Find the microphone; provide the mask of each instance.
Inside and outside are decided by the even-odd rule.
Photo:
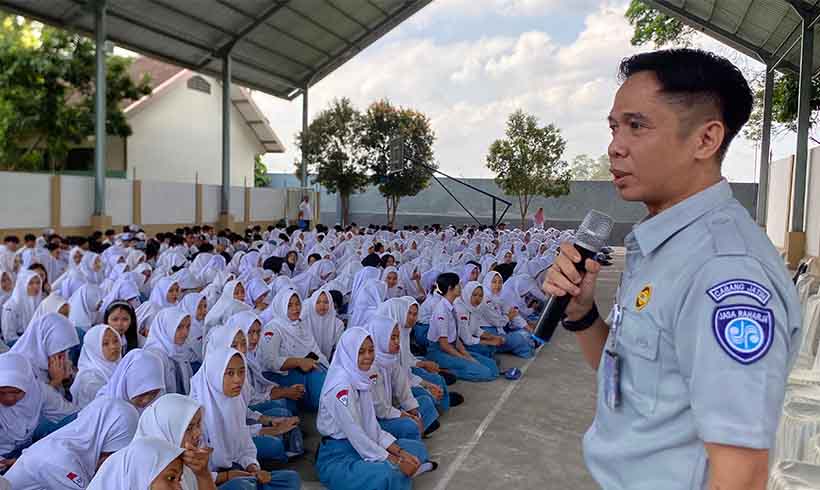
[[[581,256],[581,261],[575,265],[577,270],[583,274],[585,270],[585,259],[595,260],[597,254],[604,248],[613,228],[614,221],[610,216],[592,209],[586,216],[575,234],[574,245]],[[547,300],[536,327],[533,336],[542,342],[548,342],[551,338],[560,321],[563,319],[566,308],[572,298],[569,294],[560,297],[550,296]]]

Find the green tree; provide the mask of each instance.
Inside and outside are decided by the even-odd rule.
[[[690,46],[695,31],[676,18],[668,16],[647,5],[641,0],[632,0],[625,16],[635,28],[631,42],[635,47],[651,44],[657,47],[670,46]],[[795,74],[776,74],[773,96],[773,134],[779,134],[789,131],[796,132],[797,107],[799,82]],[[758,140],[762,137],[763,99],[765,72],[751,75],[751,87],[755,95],[753,111],[749,122],[745,127],[743,132],[746,137],[753,140]],[[820,81],[813,79],[812,83],[811,112],[811,127],[815,128],[820,119],[818,112],[820,108]],[[810,138],[820,144],[818,139],[810,134]]]
[[[595,159],[585,154],[580,154],[575,157],[570,165],[571,173],[573,180],[608,180],[610,177],[609,169],[610,165],[608,155],[604,154]]]
[[[270,183],[270,177],[267,175],[268,171],[267,166],[262,162],[261,155],[256,155],[254,163],[254,187],[267,187]]]
[[[486,162],[488,168],[496,173],[495,182],[506,194],[517,196],[522,226],[526,226],[526,218],[531,200],[536,196],[555,197],[568,194],[571,175],[569,164],[561,159],[566,143],[557,127],[551,124],[540,126],[537,118],[518,110],[510,115],[507,122],[506,138],[497,140],[490,146]]]
[[[70,147],[86,142],[94,133],[94,65],[95,47],[93,42],[85,37],[30,21],[14,15],[0,13],[0,117],[0,165],[9,169],[61,169]],[[151,91],[147,78],[136,84],[128,75],[129,59],[110,55],[107,59],[107,105],[106,130],[108,134],[123,137],[130,136],[131,131],[121,107],[122,100],[137,100]]]
[[[369,181],[365,163],[366,159],[359,140],[358,130],[362,116],[347,98],[333,100],[329,106],[315,117],[308,127],[306,136],[300,132],[296,137],[296,144],[300,149],[304,140],[309,174],[314,174],[316,181],[332,193],[339,193],[341,201],[343,224],[349,223],[349,201],[352,194],[365,190]],[[296,163],[298,174],[300,161]]]
[[[436,138],[428,117],[422,113],[408,108],[396,108],[386,100],[380,100],[371,104],[363,116],[359,130],[361,146],[365,153],[367,165],[371,173],[371,182],[377,186],[386,203],[387,218],[390,225],[395,224],[397,209],[402,197],[415,196],[429,184],[432,175],[424,168],[411,162],[419,162],[435,168],[432,146]],[[388,176],[388,167],[390,154],[389,147],[390,140],[399,136],[404,136],[406,154],[410,161],[397,172]]]

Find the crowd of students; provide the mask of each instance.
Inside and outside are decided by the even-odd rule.
[[[314,462],[321,482],[329,489],[411,489],[413,477],[437,469],[423,443],[444,423],[441,415],[466,400],[449,388],[458,381],[494,381],[502,372],[499,354],[533,357],[538,342],[530,333],[544,297],[539,286],[560,242],[571,238],[571,233],[550,229],[430,228],[338,227],[332,229],[320,225],[313,231],[281,227],[251,228],[242,236],[204,226],[149,237],[134,227],[83,238],[62,238],[48,231],[41,236],[7,237],[0,251],[0,474],[0,484],[15,490],[70,489],[299,489],[299,474],[283,467],[304,455],[303,430],[322,435]],[[306,427],[304,413],[317,413],[315,427]]]

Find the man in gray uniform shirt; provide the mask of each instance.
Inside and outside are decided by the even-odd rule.
[[[599,373],[596,418],[584,438],[584,458],[592,475],[604,490],[762,490],[766,488],[769,452],[773,444],[789,371],[799,350],[800,309],[797,295],[778,252],[733,195],[721,172],[721,163],[732,140],[749,118],[753,96],[741,72],[726,59],[698,50],[681,49],[640,54],[623,61],[620,67],[621,85],[608,118],[613,137],[608,150],[615,185],[623,200],[644,202],[649,214],[626,238],[626,265],[613,310],[605,322],[594,304],[594,288],[600,265],[588,260],[586,275],[579,274],[574,265],[581,257],[571,245],[564,244],[542,287],[552,295],[572,295],[563,325],[575,333],[586,360]]]

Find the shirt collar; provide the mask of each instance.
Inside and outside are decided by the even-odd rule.
[[[650,254],[673,235],[719,205],[731,199],[733,195],[730,185],[724,178],[721,181],[650,218],[636,225],[632,229],[643,256]]]
[[[452,303],[444,296],[442,296],[442,302],[446,308],[450,311],[452,311],[454,307]]]

